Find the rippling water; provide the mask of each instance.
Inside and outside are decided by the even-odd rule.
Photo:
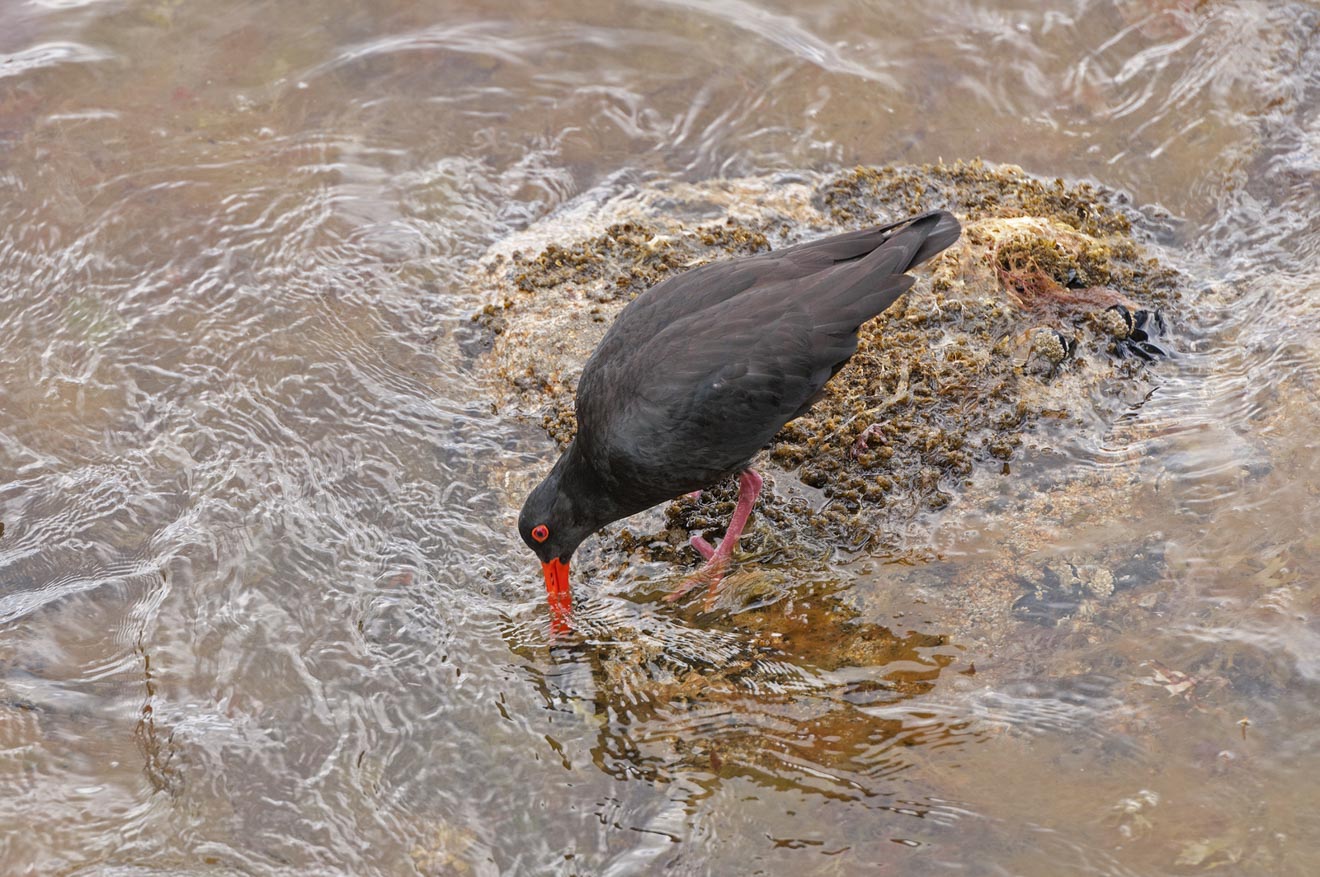
[[[730,0],[611,4],[300,3],[35,0],[0,5],[0,863],[11,874],[366,874],[899,873],[1156,875],[1191,873],[1309,875],[1319,870],[1320,470],[1314,465],[1320,369],[1320,12],[1313,4],[1244,0],[892,5],[838,0],[805,8]],[[537,573],[512,528],[520,493],[549,459],[548,441],[534,428],[491,414],[490,383],[471,353],[469,268],[489,246],[614,177],[681,179],[977,156],[1020,164],[1043,177],[1091,178],[1125,191],[1147,210],[1164,256],[1200,278],[1157,394],[1128,417],[1069,451],[1077,468],[1142,457],[1145,476],[1116,522],[1060,530],[1041,557],[1123,545],[1139,615],[1086,627],[964,612],[961,594],[1012,528],[936,532],[941,560],[900,570],[869,561],[800,573],[790,606],[715,618],[659,608],[646,570],[584,602],[581,642],[549,641]]]

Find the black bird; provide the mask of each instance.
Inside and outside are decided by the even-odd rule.
[[[763,482],[748,464],[787,422],[805,413],[819,397],[825,384],[857,350],[859,326],[886,309],[916,282],[904,273],[950,246],[961,235],[958,221],[948,212],[936,211],[888,225],[834,236],[763,254],[705,265],[667,279],[638,296],[618,316],[584,367],[576,396],[577,435],[545,479],[529,495],[519,516],[519,534],[541,560],[552,614],[562,622],[570,609],[569,562],[578,545],[601,526],[709,485],[732,473],[741,472],[737,507],[718,550],[696,535],[691,542],[708,560],[700,572],[669,597],[675,598],[699,581],[719,582]]]

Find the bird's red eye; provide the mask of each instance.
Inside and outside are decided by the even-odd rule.
[[[542,524],[543,525],[537,525],[531,532],[532,538],[539,543],[545,542],[549,537],[549,531],[547,526]]]

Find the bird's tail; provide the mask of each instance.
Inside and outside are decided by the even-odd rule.
[[[826,272],[820,284],[823,294],[817,305],[821,320],[817,325],[832,332],[853,333],[860,324],[884,311],[913,285],[915,280],[904,273],[934,256],[956,242],[962,229],[956,218],[946,211],[933,211],[883,227],[867,230],[868,234],[885,233],[884,241],[860,258],[840,263]]]
[[[960,222],[948,211],[932,211],[907,221],[906,228],[892,236],[884,246],[888,246],[906,233],[915,231],[923,235],[921,240],[908,263],[901,271],[906,271],[928,260],[957,241],[961,233]]]

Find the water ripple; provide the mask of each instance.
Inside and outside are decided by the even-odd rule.
[[[654,6],[507,10],[330,3],[311,32],[303,8],[237,3],[219,18],[186,3],[28,4],[9,35],[23,49],[0,58],[0,350],[0,763],[0,823],[20,826],[4,855],[32,873],[186,873],[201,861],[241,873],[709,873],[886,866],[920,874],[977,866],[988,873],[1164,874],[1221,825],[1256,825],[1307,842],[1305,769],[1314,761],[1313,706],[1316,592],[1302,573],[1314,563],[1312,433],[1316,396],[1316,11],[1302,4],[1083,4],[1065,9],[1001,8],[956,0],[907,11],[840,2],[806,10],[677,0]],[[1168,556],[1146,586],[1117,591],[1106,607],[1155,601],[1141,630],[1052,627],[1020,648],[1021,618],[976,616],[974,590],[952,562],[921,569],[928,586],[829,580],[839,595],[785,646],[750,618],[786,624],[821,584],[800,573],[782,596],[739,614],[683,614],[646,591],[670,573],[650,568],[584,595],[574,637],[551,638],[535,569],[513,532],[517,502],[549,451],[535,427],[494,415],[472,352],[470,267],[492,244],[587,192],[739,172],[979,154],[1022,162],[1043,175],[1099,176],[1175,217],[1147,224],[1160,257],[1212,282],[1193,292],[1155,393],[1066,447],[1068,466],[1117,471],[1137,460],[1147,488],[1131,511],[1131,530],[1161,529]],[[1147,837],[1121,836],[1111,822],[1139,788],[1168,785]],[[1144,678],[1155,659],[1192,682],[1193,699]],[[917,635],[940,600],[957,609],[959,629]],[[1262,844],[1240,851],[1262,873],[1288,873]],[[978,675],[959,661],[1027,653]],[[1270,805],[1247,816],[1230,809],[1244,797]]]
[[[35,70],[67,64],[84,64],[110,60],[116,56],[106,50],[75,42],[50,42],[37,45],[6,55],[0,56],[0,78],[23,76]]]

